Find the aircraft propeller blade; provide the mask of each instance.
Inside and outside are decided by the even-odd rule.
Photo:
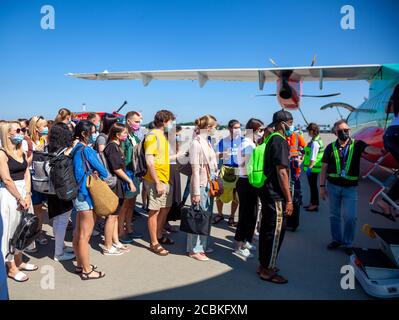
[[[269,61],[276,67],[278,67],[277,63],[271,58],[269,58]]]
[[[337,96],[341,94],[339,93],[331,93],[333,94],[319,95],[309,95],[303,94],[300,96],[304,97],[308,97],[323,98]]]
[[[255,97],[268,96],[278,96],[275,94],[258,94],[260,95],[255,95]]]
[[[316,55],[314,55],[311,65],[312,68],[316,63]]]

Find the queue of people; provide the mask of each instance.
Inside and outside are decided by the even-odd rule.
[[[76,260],[75,272],[82,280],[101,279],[106,274],[90,262],[90,240],[96,229],[104,233],[103,255],[118,256],[130,252],[128,244],[142,237],[133,224],[137,196],[141,193],[148,215],[149,250],[159,256],[168,256],[175,241],[169,236],[175,231],[167,222],[172,205],[181,201],[181,183],[178,163],[180,158],[188,158],[190,168],[189,181],[183,198],[190,197],[192,204],[207,212],[213,212],[213,201],[217,203],[217,213],[212,220],[214,225],[224,220],[223,203],[233,202],[228,222],[230,227],[236,227],[233,253],[245,259],[253,258],[257,250],[260,264],[257,272],[262,280],[278,284],[288,283],[277,266],[277,260],[284,238],[287,220],[295,212],[293,189],[300,191],[300,165],[304,153],[303,164],[308,179],[311,196],[307,211],[318,211],[318,179],[322,199],[329,197],[332,241],[327,249],[336,249],[342,246],[349,251],[353,243],[357,211],[357,190],[360,158],[363,151],[378,154],[382,151],[351,138],[349,125],[343,120],[333,125],[337,140],[324,148],[317,123],[310,123],[307,129],[312,141],[306,146],[300,133],[295,130],[292,114],[284,109],[275,113],[271,123],[266,126],[261,120],[252,118],[246,123],[244,136],[239,120],[231,120],[228,125],[229,136],[214,144],[218,122],[213,115],[204,115],[195,120],[195,129],[187,151],[181,150],[181,129],[176,124],[176,117],[170,110],[157,111],[147,133],[142,129],[142,114],[134,111],[128,112],[123,123],[114,115],[106,114],[102,117],[94,113],[89,114],[87,120],[73,122],[73,113],[62,107],[53,122],[38,116],[13,122],[0,122],[1,147],[0,152],[0,205],[3,228],[1,246],[9,277],[21,283],[29,279],[25,272],[38,270],[38,266],[22,262],[22,251],[10,254],[8,245],[23,213],[31,212],[37,215],[41,231],[46,209],[52,223],[55,241],[54,261]],[[39,155],[46,154],[62,154],[71,158],[74,178],[77,184],[77,194],[73,200],[62,200],[57,194],[40,192],[32,187],[32,179],[36,179],[35,165]],[[92,174],[106,183],[118,200],[117,210],[105,218],[96,215],[94,201],[86,182]],[[209,235],[187,233],[186,251],[188,256],[199,261],[208,261],[213,250]],[[261,184],[254,184],[247,169],[255,154],[262,164]],[[42,231],[26,252],[34,252],[49,243]],[[66,229],[73,224],[73,247],[66,247],[64,241]],[[147,171],[140,176],[137,160],[141,151]],[[223,185],[223,193],[216,195],[211,192],[216,180]],[[255,246],[256,222],[259,221],[259,241]],[[345,219],[342,233],[341,215]],[[235,217],[237,208],[239,212],[237,223]]]

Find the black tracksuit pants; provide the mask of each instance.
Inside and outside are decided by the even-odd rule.
[[[261,266],[268,269],[275,268],[278,255],[280,249],[283,241],[284,240],[286,220],[284,216],[285,205],[285,201],[276,201],[265,196],[261,190],[260,197],[262,204],[262,215],[259,239],[259,259]]]
[[[236,188],[239,199],[239,215],[237,227],[234,239],[237,241],[243,242],[247,241],[252,242],[257,220],[257,208],[258,190],[249,183],[248,178],[243,178],[239,177]]]

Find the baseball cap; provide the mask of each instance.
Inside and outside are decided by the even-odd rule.
[[[273,115],[273,119],[272,123],[269,124],[268,127],[275,127],[278,123],[282,122],[286,122],[294,119],[291,113],[285,110],[281,110],[276,112]]]

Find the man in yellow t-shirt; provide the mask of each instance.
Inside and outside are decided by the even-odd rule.
[[[154,118],[154,124],[155,128],[148,133],[145,139],[144,144],[147,166],[147,173],[144,177],[144,187],[148,196],[148,205],[149,209],[148,228],[151,241],[150,250],[159,255],[166,256],[169,252],[162,247],[161,244],[173,244],[173,241],[163,236],[162,232],[167,218],[168,213],[172,204],[172,194],[169,183],[170,172],[169,149],[169,145],[165,133],[171,132],[174,126],[175,117],[172,112],[166,110],[162,110],[157,112]]]

